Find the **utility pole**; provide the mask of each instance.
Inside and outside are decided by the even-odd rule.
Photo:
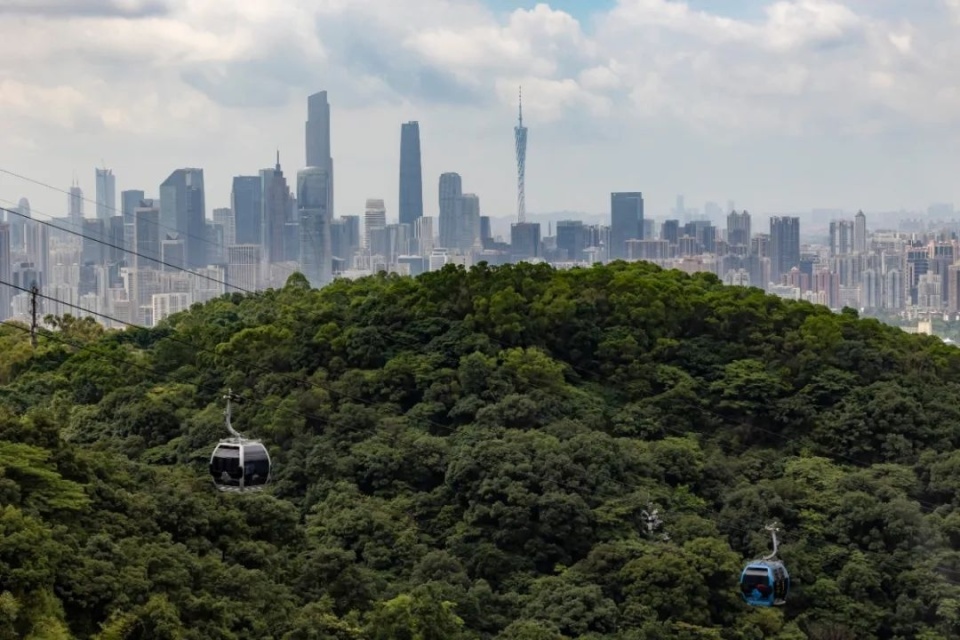
[[[31,320],[30,334],[31,336],[31,344],[34,349],[37,345],[38,313],[38,303],[39,289],[35,281],[31,285],[30,294]]]

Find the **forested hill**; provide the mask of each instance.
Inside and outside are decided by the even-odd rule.
[[[666,272],[646,263],[557,271],[541,264],[442,270],[414,279],[383,275],[312,290],[296,275],[280,290],[222,298],[173,317],[155,329],[105,332],[93,322],[64,318],[33,347],[23,326],[0,325],[0,638],[131,640],[460,640],[939,639],[960,638],[960,452],[960,350],[871,321],[722,284],[712,276]],[[218,494],[205,467],[224,429],[222,397],[229,388],[243,399],[233,425],[268,444],[274,463],[273,483],[262,495]],[[750,608],[740,600],[737,582],[744,563],[770,551],[764,526],[774,521],[782,527],[781,557],[792,574],[793,588],[785,608]]]

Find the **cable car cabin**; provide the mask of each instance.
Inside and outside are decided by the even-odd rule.
[[[761,561],[747,565],[742,573],[740,582],[741,588],[741,594],[745,601],[752,606],[781,606],[785,604],[789,588],[789,575],[783,563],[778,561]]]
[[[256,441],[246,441],[227,440],[221,441],[214,451],[209,464],[210,473],[217,488],[221,491],[233,492],[260,491],[269,481],[271,466],[270,457],[264,445]]]

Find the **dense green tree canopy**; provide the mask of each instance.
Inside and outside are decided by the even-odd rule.
[[[33,349],[22,326],[0,324],[0,639],[195,640],[699,640],[904,639],[943,640],[960,636],[960,350],[929,337],[910,335],[872,320],[723,285],[713,275],[667,272],[644,262],[559,271],[544,265],[451,267],[413,279],[383,274],[311,290],[295,275],[284,289],[220,298],[170,318],[156,328],[106,332],[87,320],[57,317]],[[275,468],[269,491],[258,495],[220,495],[209,481],[205,464],[223,429],[222,396],[230,387],[241,399],[233,424],[269,446]],[[736,583],[744,563],[769,551],[765,524],[782,526],[781,557],[790,569],[794,586],[785,608],[754,610],[741,601]],[[663,521],[650,527],[653,508]]]

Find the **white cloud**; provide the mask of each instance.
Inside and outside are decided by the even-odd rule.
[[[235,164],[268,155],[276,144],[297,149],[289,162],[298,160],[305,94],[326,87],[336,108],[334,141],[348,166],[374,147],[394,149],[393,130],[401,118],[420,117],[425,136],[443,133],[434,161],[462,165],[492,192],[485,201],[509,205],[510,113],[515,113],[517,85],[524,86],[525,115],[531,127],[531,167],[537,167],[534,145],[561,145],[582,131],[585,140],[608,140],[610,155],[629,136],[645,137],[651,129],[674,127],[724,144],[743,136],[875,135],[933,125],[956,128],[960,105],[953,65],[960,48],[951,24],[881,15],[859,0],[771,0],[758,19],[737,19],[694,9],[680,0],[620,0],[614,9],[583,22],[545,3],[498,17],[478,0],[297,0],[205,2],[186,0],[0,0],[0,116],[16,133],[19,148],[41,153],[67,141],[77,145],[69,161],[82,164],[103,153],[125,163],[130,147],[156,150],[144,165],[173,167],[199,156],[212,164],[222,159],[225,174],[257,170]],[[361,202],[364,178],[338,168],[338,193]],[[374,174],[395,178],[393,156],[369,160]],[[960,0],[943,0],[942,11],[960,19]],[[505,154],[504,168],[485,169],[482,162]],[[349,129],[374,114],[385,122]],[[456,159],[456,145],[470,149],[469,158]],[[485,135],[500,128],[507,131],[504,141]],[[92,143],[115,150],[86,149]]]

